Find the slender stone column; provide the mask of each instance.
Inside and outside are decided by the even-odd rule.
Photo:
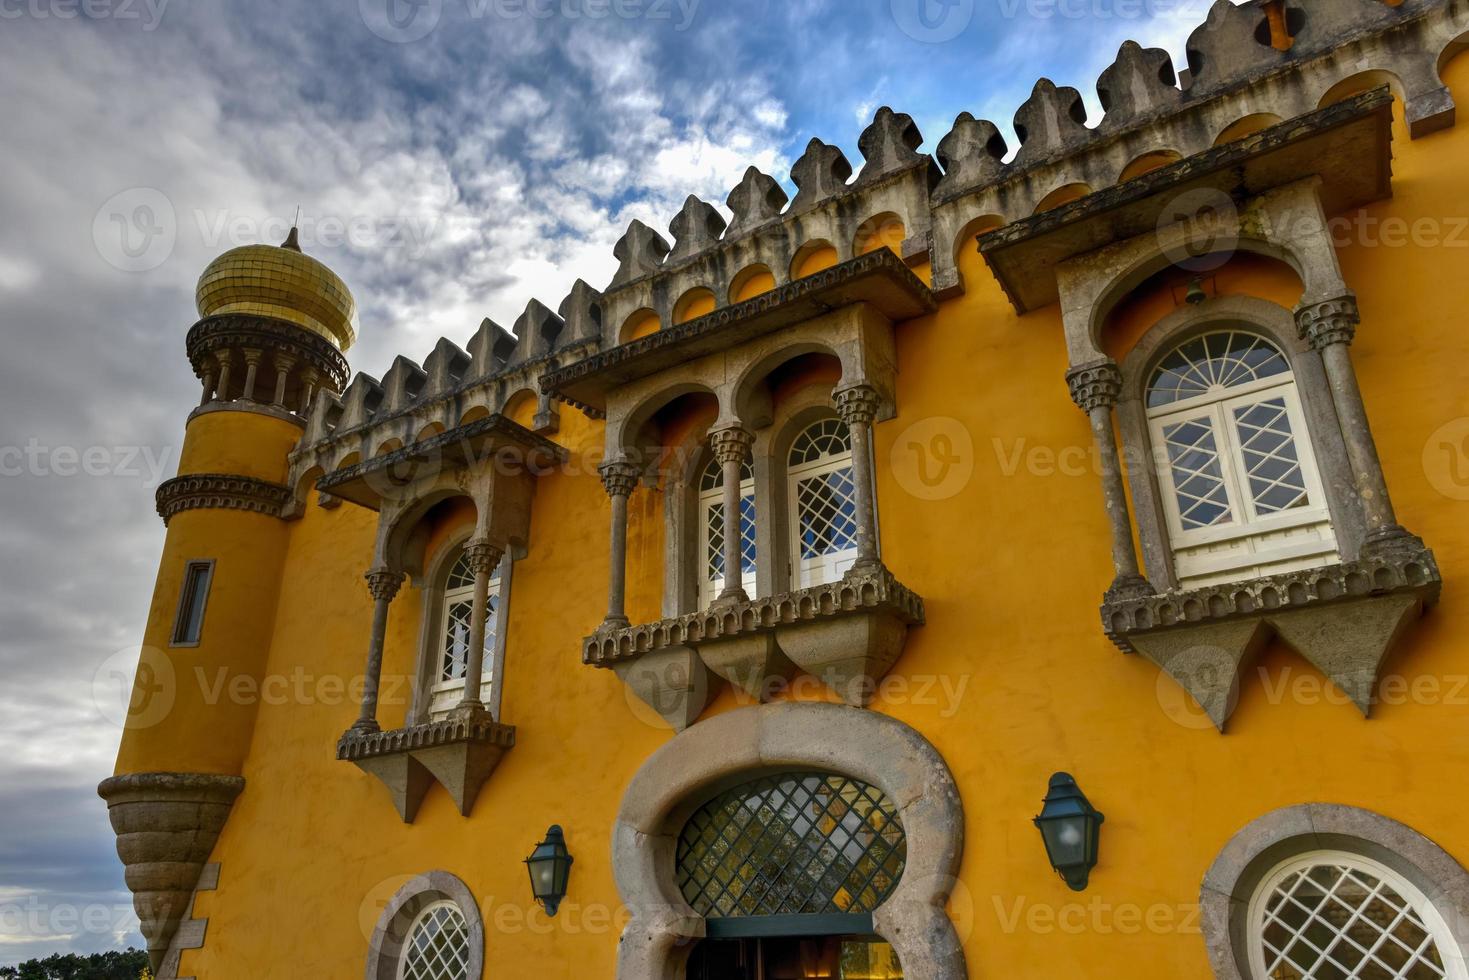
[[[258,368],[263,356],[263,351],[255,349],[243,349],[242,353],[247,367],[242,400],[249,401],[255,401],[254,392]]]
[[[1113,410],[1121,389],[1122,375],[1115,362],[1106,360],[1074,368],[1066,375],[1073,402],[1087,414],[1101,465],[1105,508],[1110,524],[1112,554],[1116,575],[1106,594],[1107,601],[1155,593],[1155,589],[1140,573],[1113,423]]]
[[[211,368],[206,368],[202,379],[203,383],[202,396],[200,406],[205,405],[214,399],[216,390],[217,378],[215,370]]]
[[[598,467],[606,490],[611,498],[612,512],[610,539],[610,563],[608,611],[604,626],[625,626],[629,623],[625,612],[626,550],[628,500],[637,482],[638,471],[631,463],[613,460]]]
[[[880,401],[877,391],[870,385],[858,384],[835,391],[833,397],[836,410],[849,429],[852,451],[858,556],[852,568],[868,568],[881,565],[876,536],[877,518],[874,496],[874,472],[871,454],[871,430]]]
[[[229,388],[232,359],[232,352],[228,350],[220,350],[215,353],[216,361],[219,367],[219,375],[217,389],[219,401],[230,401]]]
[[[710,432],[709,437],[711,448],[722,469],[724,526],[724,583],[718,599],[725,602],[744,602],[750,600],[742,585],[741,492],[741,472],[754,439],[753,434],[736,424]]]
[[[462,700],[453,711],[456,718],[468,717],[484,711],[485,706],[480,698],[487,617],[490,579],[503,555],[503,550],[487,541],[479,540],[466,545],[465,552],[468,564],[475,574],[474,595],[470,626],[464,690]]]
[[[308,367],[302,372],[302,400],[300,412],[304,416],[309,416],[315,391],[319,380],[319,376],[314,368]]]
[[[1299,335],[1321,354],[1334,405],[1342,431],[1355,488],[1362,509],[1366,530],[1363,554],[1380,554],[1386,551],[1423,550],[1423,542],[1398,523],[1388,491],[1349,350],[1360,316],[1354,295],[1347,295],[1299,307],[1295,314]]]
[[[296,363],[294,358],[288,355],[277,352],[272,355],[277,374],[273,404],[280,407],[285,408],[285,393],[290,373]]]
[[[389,607],[400,588],[403,580],[402,573],[385,568],[375,568],[365,576],[374,604],[373,617],[359,718],[352,725],[352,731],[367,733],[380,731],[377,712],[383,654]]]

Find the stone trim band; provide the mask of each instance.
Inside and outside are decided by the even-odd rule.
[[[197,509],[220,509],[243,510],[279,518],[291,495],[288,487],[262,480],[226,474],[188,474],[166,481],[158,487],[155,496],[156,510],[166,525],[177,513]]]

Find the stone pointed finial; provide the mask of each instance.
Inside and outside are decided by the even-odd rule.
[[[441,337],[423,363],[423,367],[427,377],[422,397],[427,401],[446,395],[454,390],[470,368],[471,358],[468,354],[447,338]]]
[[[344,432],[371,421],[375,415],[383,397],[383,389],[378,380],[359,371],[342,395],[343,412],[337,426]]]
[[[788,195],[774,178],[751,166],[746,171],[740,183],[729,193],[726,203],[735,217],[725,233],[727,238],[752,229],[778,217],[789,200]]]
[[[578,343],[597,340],[601,337],[602,323],[602,293],[579,278],[574,284],[570,292],[562,301],[558,308],[558,315],[566,322],[567,330],[564,340],[568,343]]]
[[[381,409],[385,415],[391,415],[406,409],[417,400],[427,378],[426,372],[417,364],[400,354],[394,360],[388,372],[383,376],[382,385],[384,394]]]
[[[514,329],[517,340],[515,354],[512,359],[516,363],[533,360],[551,352],[557,347],[565,327],[564,321],[538,300],[532,298],[528,302],[524,311],[516,321]]]
[[[469,350],[471,361],[469,377],[478,380],[494,375],[504,368],[515,351],[516,339],[514,335],[489,318],[485,318],[470,343]]]
[[[614,247],[614,257],[621,263],[611,283],[612,287],[620,286],[656,272],[660,269],[671,247],[662,236],[638,220],[634,219],[623,236]]]
[[[907,113],[896,113],[886,105],[877,110],[873,121],[859,137],[859,148],[865,160],[865,164],[858,178],[858,183],[866,183],[918,162],[924,157],[916,151],[923,141],[922,135],[912,118]]]
[[[1135,41],[1127,40],[1122,45],[1114,62],[1100,74],[1097,84],[1098,95],[1105,114],[1101,126],[1107,129],[1116,129],[1136,121],[1177,107],[1182,100],[1171,58],[1166,50],[1155,48],[1144,49]]]
[[[802,155],[791,168],[791,178],[799,190],[791,208],[792,212],[804,210],[844,191],[853,171],[851,165],[840,149],[813,137]]]
[[[285,240],[281,243],[279,247],[301,253],[302,249],[299,242],[299,229],[294,223]]]
[[[1036,82],[1031,95],[1015,114],[1014,125],[1022,144],[1013,163],[1025,164],[1070,150],[1086,140],[1090,135],[1085,125],[1086,113],[1080,93],[1072,87],[1058,87],[1047,78],[1041,78]]]
[[[667,260],[671,263],[683,261],[717,244],[726,226],[725,220],[716,208],[691,194],[670,224],[670,229],[676,242]]]
[[[1006,150],[1005,140],[993,123],[987,120],[977,120],[967,110],[958,116],[951,130],[938,145],[937,157],[945,173],[935,190],[934,196],[941,200],[984,185],[997,180],[1003,170],[1002,160]]]
[[[1186,48],[1191,77],[1189,91],[1191,95],[1220,88],[1233,81],[1247,77],[1283,59],[1285,54],[1270,47],[1267,16],[1263,8],[1257,5],[1237,6],[1229,0],[1216,0],[1202,25],[1190,34]]]

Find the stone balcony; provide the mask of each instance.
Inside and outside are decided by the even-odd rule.
[[[765,702],[800,670],[816,677],[850,705],[869,705],[879,683],[900,657],[909,627],[924,624],[924,600],[902,584],[881,563],[852,569],[839,581],[746,601],[718,602],[704,611],[633,626],[605,625],[583,641],[583,661],[588,665],[613,669],[630,688],[678,731],[694,723],[718,690],[710,674],[723,678],[751,697]]]
[[[1107,636],[1124,652],[1140,652],[1179,682],[1221,731],[1233,709],[1242,671],[1251,656],[1273,638],[1279,638],[1322,672],[1366,714],[1370,714],[1380,669],[1392,648],[1412,622],[1439,599],[1441,577],[1431,550],[1420,547],[1324,566],[1214,586],[1106,600],[1101,609]]]
[[[404,822],[412,823],[420,805],[431,784],[436,781],[449,793],[461,815],[468,816],[480,789],[498,765],[505,752],[515,745],[516,728],[498,723],[486,715],[473,719],[448,719],[388,731],[364,732],[349,729],[337,742],[337,759],[355,763],[361,770],[380,780],[387,788]]]

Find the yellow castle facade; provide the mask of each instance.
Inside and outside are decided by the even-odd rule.
[[[648,980],[825,977],[1469,978],[1469,609],[1458,601],[1469,574],[1469,336],[1456,298],[1469,250],[1469,132],[1455,124],[1455,101],[1469,98],[1469,7],[1449,0],[1221,0],[1189,39],[1187,71],[1129,41],[1097,82],[1105,115],[1088,129],[1079,92],[1042,80],[1017,114],[1014,156],[992,124],[963,113],[930,158],[910,117],[883,108],[860,137],[861,165],[816,139],[791,169],[795,198],[753,167],[720,210],[691,197],[664,235],[635,221],[617,246],[618,272],[604,290],[580,281],[555,310],[533,300],[510,331],[487,319],[464,347],[444,338],[422,362],[400,356],[381,380],[349,371],[356,307],[346,284],[292,241],[232,250],[204,271],[185,348],[203,395],[188,419],[178,475],[157,492],[167,533],[117,772],[100,787],[158,976],[458,979],[541,976]]]

